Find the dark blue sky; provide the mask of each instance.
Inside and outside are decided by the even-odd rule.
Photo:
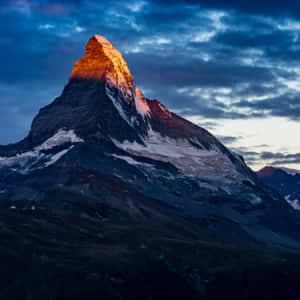
[[[149,98],[157,98],[172,110],[211,130],[229,146],[241,152],[253,166],[269,163],[300,167],[300,142],[298,138],[300,114],[300,4],[296,1],[223,1],[213,0],[183,1],[179,0],[119,1],[68,0],[64,1],[2,0],[0,10],[0,117],[0,144],[13,142],[27,135],[32,119],[39,109],[60,94],[72,71],[73,63],[83,55],[86,42],[94,34],[104,35],[123,54],[137,83]]]

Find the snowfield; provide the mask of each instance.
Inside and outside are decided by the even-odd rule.
[[[68,130],[60,129],[56,134],[48,139],[42,144],[36,147],[32,151],[28,151],[11,157],[0,157],[0,167],[7,167],[18,172],[25,174],[33,170],[49,166],[55,163],[73,148],[73,145],[65,149],[53,154],[47,154],[43,152],[49,150],[59,146],[66,144],[74,144],[83,142],[83,140],[77,136],[73,130]],[[42,161],[42,167],[40,164]]]
[[[213,145],[211,150],[203,150],[198,148],[193,145],[186,139],[175,139],[168,137],[164,137],[150,128],[148,132],[148,138],[142,138],[145,145],[135,142],[125,141],[121,143],[111,137],[111,139],[116,146],[132,154],[151,158],[157,160],[171,163],[183,172],[184,175],[191,176],[203,177],[218,180],[222,178],[224,182],[241,181],[245,179],[236,169],[234,165],[227,156],[222,153],[217,147]],[[192,138],[192,142],[204,148],[196,138]],[[216,169],[216,165],[218,165],[219,169]]]
[[[299,200],[297,199],[293,199],[292,201],[291,196],[292,195],[288,195],[284,197],[287,202],[296,210],[300,210]]]

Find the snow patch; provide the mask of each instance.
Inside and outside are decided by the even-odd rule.
[[[14,171],[18,171],[25,174],[33,170],[41,168],[41,166],[37,166],[40,162],[44,162],[44,167],[48,167],[56,162],[74,147],[72,146],[59,152],[55,154],[47,154],[43,151],[50,150],[61,145],[69,143],[73,144],[85,141],[77,136],[73,130],[69,130],[59,129],[56,134],[48,139],[42,144],[36,147],[32,151],[28,151],[11,157],[0,157],[0,167],[7,167]]]
[[[74,130],[68,130],[60,129],[56,134],[47,140],[41,145],[35,148],[34,151],[48,150],[60,145],[67,143],[78,143],[83,142],[83,139],[79,138],[75,133]]]
[[[113,154],[112,156],[116,158],[124,160],[128,163],[132,165],[140,165],[152,167],[152,165],[150,164],[139,162],[133,159],[132,157],[120,155]]]
[[[147,101],[142,92],[136,87],[135,92],[135,103],[137,111],[145,118],[145,116],[150,115],[150,111],[151,111],[147,103]]]
[[[218,187],[215,186],[211,184],[202,182],[200,182],[198,183],[200,188],[204,188],[212,191],[215,192],[219,191]]]
[[[260,204],[262,203],[262,199],[258,196],[254,194],[250,194],[250,196],[249,194],[250,198],[249,200],[251,204],[256,205]]]
[[[117,110],[120,116],[132,127],[134,126],[127,116],[124,111],[120,102],[120,101],[124,101],[124,99],[122,99],[119,101],[115,98],[114,94],[109,87],[110,86],[106,86],[106,93],[109,98],[112,102]]]
[[[175,158],[181,158],[189,156],[197,158],[197,157],[212,156],[219,154],[215,151],[207,150],[201,150],[195,147],[186,139],[174,139],[166,136],[162,136],[158,133],[150,129],[148,132],[148,139],[144,140],[145,146],[141,144],[134,141],[133,143],[125,141],[121,144],[115,140],[113,141],[116,145],[124,150],[129,151],[147,153],[164,157]]]
[[[45,163],[45,167],[47,167],[55,163],[72,149],[75,146],[72,146],[68,148],[59,152],[52,156],[51,157],[49,161]]]
[[[167,112],[169,112],[163,105],[159,103],[158,105],[162,111]]]
[[[284,197],[287,202],[296,210],[300,210],[299,200],[297,199],[293,199],[292,201],[291,196],[292,195],[288,195]]]
[[[223,154],[219,148],[215,145],[211,145],[209,150],[204,149],[199,140],[195,137],[191,139],[180,138],[176,139],[161,135],[150,128],[148,131],[148,137],[142,138],[144,145],[135,141],[133,142],[125,141],[121,143],[111,138],[116,146],[132,154],[146,157],[165,162],[169,162],[182,171],[185,176],[194,176],[211,180],[214,182],[221,182],[225,184],[232,182],[241,182],[246,178],[238,172],[233,164],[227,156]],[[200,147],[195,146],[196,143]]]

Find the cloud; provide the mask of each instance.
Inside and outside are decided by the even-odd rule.
[[[232,149],[237,153],[243,156],[245,160],[249,165],[262,167],[263,166],[281,166],[296,165],[300,163],[300,153],[277,152],[267,151],[259,151],[247,150],[247,148],[243,147],[233,147]],[[250,147],[254,149],[259,149],[259,147]],[[264,147],[263,148],[268,145],[263,145]]]
[[[237,136],[223,136],[217,135],[216,137],[224,144],[227,146],[230,145],[234,144],[236,142],[241,140],[242,138],[241,136],[235,137]]]
[[[262,112],[266,115],[272,116],[285,117],[294,120],[300,120],[300,99],[298,93],[290,93],[286,92],[288,93],[273,98],[271,97],[263,100],[255,101],[242,101],[235,103],[236,107],[248,108],[252,111],[258,111]]]
[[[67,81],[75,61],[83,55],[86,42],[95,33],[106,36],[124,55],[135,78],[135,83],[143,88],[149,98],[157,98],[174,111],[188,117],[197,116],[211,123],[218,119],[229,120],[234,119],[265,118],[275,115],[299,121],[300,111],[297,82],[300,78],[299,58],[300,42],[298,38],[300,27],[298,20],[297,3],[288,1],[272,3],[259,1],[187,1],[154,1],[133,1],[129,3],[123,1],[111,0],[103,2],[91,0],[40,1],[34,0],[5,0],[0,7],[0,59],[2,63],[0,74],[0,85],[6,92],[1,94],[1,100],[6,106],[0,113],[10,117],[11,125],[6,137],[0,135],[0,142],[20,138],[20,132],[26,133],[30,124],[30,120],[42,104],[50,103],[60,92]],[[21,119],[24,129],[14,133],[13,122],[17,124]],[[226,143],[234,142],[229,132]],[[6,121],[1,119],[0,126],[4,126]]]
[[[66,16],[70,14],[71,10],[71,6],[67,5],[68,4],[54,3],[40,4],[37,2],[35,2],[34,5],[35,9],[39,10],[42,13],[47,15],[56,16]]]
[[[263,1],[255,0],[251,1],[243,0],[152,0],[157,3],[163,2],[166,4],[174,4],[183,3],[187,5],[199,5],[214,9],[232,10],[239,11],[249,14],[256,14],[266,16],[272,16],[276,17],[281,16],[288,16],[299,17],[300,5],[298,1],[290,0],[277,0],[276,2],[269,0]]]

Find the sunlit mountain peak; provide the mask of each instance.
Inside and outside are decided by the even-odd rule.
[[[85,53],[85,57],[83,57],[78,61],[74,63],[74,66],[70,80],[75,79],[82,79],[104,81],[108,83],[109,85],[114,86],[123,91],[123,94],[132,100],[133,90],[133,78],[124,58],[120,52],[105,38],[95,34],[89,41],[86,46]]]

